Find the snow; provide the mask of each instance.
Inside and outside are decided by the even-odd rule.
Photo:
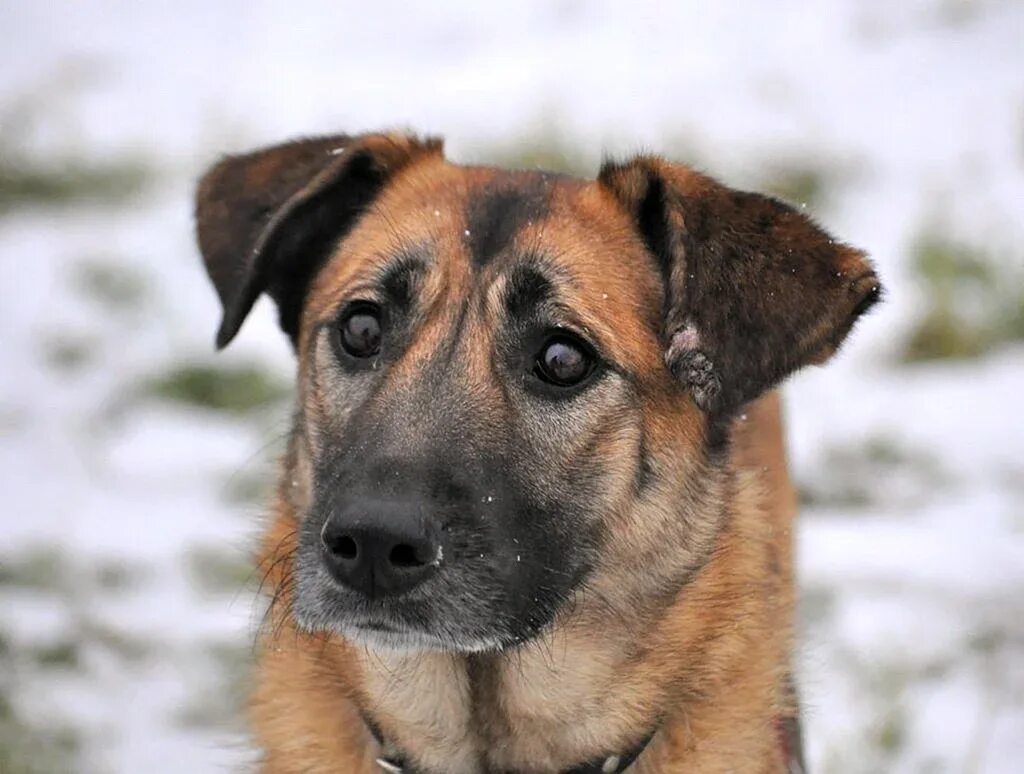
[[[876,462],[877,479],[856,479],[867,501],[816,500],[803,509],[798,537],[803,623],[799,658],[810,756],[815,772],[1019,771],[1024,745],[1024,346],[1005,344],[972,361],[896,366],[894,356],[927,299],[908,262],[908,246],[926,224],[1008,257],[1007,278],[1024,269],[1024,5],[1006,0],[958,0],[690,3],[477,2],[344,4],[305,0],[285,4],[183,0],[171,7],[123,0],[5,4],[0,11],[0,151],[15,139],[38,159],[104,161],[135,155],[152,163],[158,181],[126,204],[0,209],[0,261],[6,280],[0,294],[0,474],[6,497],[0,517],[0,571],[30,552],[57,551],[61,570],[47,587],[0,585],[0,639],[23,655],[0,685],[32,725],[70,724],[78,734],[80,771],[225,770],[252,757],[234,725],[182,719],[223,691],[226,661],[210,660],[211,645],[245,650],[260,616],[250,591],[213,590],[195,576],[197,551],[242,556],[260,529],[259,504],[230,497],[231,487],[268,470],[287,424],[286,408],[239,417],[138,398],[139,384],[177,362],[260,363],[287,381],[294,367],[270,305],[262,300],[237,341],[215,360],[211,349],[219,310],[193,247],[190,197],[195,178],[218,155],[301,134],[399,126],[446,135],[449,156],[472,162],[553,128],[586,159],[665,149],[736,185],[758,186],[779,166],[801,162],[821,167],[837,179],[822,202],[807,205],[816,218],[872,255],[888,288],[888,302],[867,318],[835,362],[792,379],[786,394],[792,460],[797,479],[811,491],[830,491],[852,473],[833,464],[827,450],[863,450],[880,439],[911,458],[907,463]],[[134,309],[115,311],[84,295],[73,280],[76,267],[98,258],[144,275],[148,292]],[[103,627],[145,642],[146,654],[134,661],[97,635],[69,667],[45,667],[30,654],[50,643]],[[80,338],[92,343],[88,363],[72,371],[47,361],[46,342]],[[107,588],[96,579],[96,568],[112,562],[138,569],[125,588]],[[11,106],[30,105],[27,132]]]

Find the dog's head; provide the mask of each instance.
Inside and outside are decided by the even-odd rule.
[[[384,134],[304,140],[223,160],[205,176],[198,191],[198,236],[206,266],[225,309],[217,345],[229,343],[260,293],[272,296],[299,358],[296,426],[282,491],[296,513],[299,535],[292,609],[300,625],[380,644],[468,651],[509,646],[535,635],[590,592],[641,606],[677,588],[707,558],[722,518],[711,491],[727,445],[729,420],[742,406],[806,363],[821,363],[837,349],[855,321],[879,296],[879,282],[862,253],[834,240],[793,208],[765,196],[734,191],[686,167],[648,156],[605,165],[594,182],[550,174],[452,165],[444,159],[439,141]]]

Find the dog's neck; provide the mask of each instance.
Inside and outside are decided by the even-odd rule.
[[[637,655],[622,626],[580,620],[571,627],[556,627],[541,639],[510,652],[466,655],[357,650],[362,689],[370,700],[361,709],[380,727],[382,736],[429,771],[477,772],[483,759],[495,770],[564,770],[580,762],[633,749],[653,732],[661,720],[631,684],[628,661]]]

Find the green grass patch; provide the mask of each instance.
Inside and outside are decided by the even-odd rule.
[[[97,351],[97,342],[86,337],[61,335],[47,338],[43,343],[43,353],[47,364],[54,370],[68,373],[77,372],[88,366],[95,358]]]
[[[139,156],[128,155],[106,160],[86,160],[70,156],[54,159],[42,159],[26,153],[21,149],[4,142],[0,147],[0,213],[19,207],[53,207],[85,204],[100,205],[123,204],[141,195],[152,183],[157,175],[153,163]]]
[[[188,575],[194,587],[201,592],[207,594],[235,594],[245,589],[250,580],[254,577],[253,563],[248,556],[206,547],[194,547],[187,552],[185,558]]]
[[[13,678],[18,673],[13,662],[13,650],[6,645],[0,652],[0,771],[4,774],[51,774],[55,772],[69,772],[79,770],[76,764],[81,741],[77,733],[66,725],[49,721],[45,725],[28,719],[18,706]]]
[[[864,174],[864,165],[849,160],[807,157],[774,159],[766,162],[755,183],[756,189],[788,202],[800,209],[819,212],[831,206],[841,191]]]
[[[81,741],[78,735],[73,729],[64,726],[44,727],[29,721],[20,714],[8,698],[0,693],[0,772],[7,774],[53,774],[57,772],[70,772],[79,770],[76,764]]]
[[[0,215],[20,207],[64,207],[84,205],[117,205],[131,201],[148,191],[158,176],[157,168],[152,159],[138,152],[122,152],[115,155],[100,156],[83,152],[79,138],[59,121],[54,121],[80,93],[89,76],[83,68],[73,66],[62,68],[52,76],[8,96],[0,107],[0,187]],[[42,147],[35,141],[41,134],[50,140]],[[59,137],[63,144],[54,148],[53,137]]]
[[[827,448],[821,456],[821,464],[808,480],[800,482],[799,493],[801,504],[808,507],[826,507],[858,510],[874,506],[900,495],[894,484],[897,479],[909,482],[901,491],[905,497],[917,491],[931,492],[947,483],[949,478],[936,456],[925,450],[909,448],[893,439],[883,436],[873,436],[860,445]]]
[[[26,429],[29,425],[26,412],[9,405],[0,404],[0,435],[12,434]]]
[[[121,561],[108,560],[99,562],[95,567],[93,571],[96,586],[102,591],[111,592],[125,591],[137,586],[144,581],[147,574],[146,570],[139,566]]]
[[[114,159],[85,161],[75,158],[52,161],[44,161],[10,153],[10,149],[2,148],[0,155],[0,213],[22,206],[63,206],[83,204],[120,204],[133,199],[147,190],[155,175],[152,165],[140,157],[130,156]]]
[[[243,713],[253,659],[253,649],[247,644],[214,642],[204,648],[203,658],[206,663],[205,670],[209,676],[202,690],[195,693],[190,701],[177,713],[175,720],[181,727],[208,730],[212,728],[224,729],[228,728],[235,729],[241,728],[243,721]]]
[[[188,405],[238,415],[246,414],[282,403],[290,393],[289,385],[266,367],[258,364],[224,365],[211,365],[200,363],[180,363],[171,366],[163,373],[148,380],[141,389],[142,396],[167,402]]]
[[[583,141],[564,126],[556,115],[543,115],[524,131],[517,133],[514,140],[485,144],[471,153],[471,162],[513,169],[546,171],[586,178],[594,178],[605,158],[623,160],[642,153],[654,153],[675,162],[685,163],[700,168],[699,155],[691,138],[683,135],[668,136],[651,147],[613,142],[597,143]]]
[[[137,665],[150,658],[158,649],[157,644],[141,637],[124,632],[98,620],[86,619],[80,622],[79,631],[79,639],[84,643],[102,649],[124,664],[131,665]]]
[[[39,548],[5,556],[0,563],[0,586],[6,586],[43,591],[59,590],[65,577],[64,559],[58,550],[50,548]]]
[[[139,307],[148,293],[147,277],[137,270],[109,259],[91,258],[83,261],[76,265],[73,274],[73,283],[78,290],[101,306],[114,311],[130,311]]]
[[[911,267],[918,278],[925,303],[922,313],[914,325],[900,354],[900,360],[905,363],[978,357],[1003,344],[1024,341],[1024,261],[1008,256],[1000,257],[988,250],[946,237],[934,230],[920,234],[911,247]]]
[[[599,155],[583,152],[581,143],[569,136],[554,118],[544,118],[536,122],[535,126],[517,137],[516,141],[496,144],[489,147],[480,155],[480,161],[487,164],[515,169],[540,170],[579,176],[593,176],[597,171],[600,160]]]
[[[29,651],[30,656],[37,666],[47,669],[61,668],[66,669],[74,669],[79,667],[81,662],[81,644],[79,640],[62,639],[55,642],[36,646]]]
[[[819,209],[824,205],[830,192],[836,184],[832,174],[824,168],[808,164],[794,164],[790,166],[781,166],[772,171],[763,185],[763,191],[799,207]]]
[[[275,473],[269,468],[264,468],[257,471],[236,473],[228,478],[222,491],[223,496],[228,503],[234,505],[255,505],[267,502],[274,488]]]
[[[875,730],[877,744],[883,753],[890,755],[895,755],[902,749],[906,742],[906,720],[902,713],[894,710],[887,713],[880,719]]]
[[[825,623],[834,610],[836,602],[836,592],[830,589],[820,586],[805,586],[800,588],[797,603],[797,618],[800,630],[808,630]]]
[[[94,564],[74,563],[59,549],[46,546],[9,554],[0,559],[0,585],[24,589],[61,594],[66,594],[69,590],[82,591],[93,589],[106,592],[123,591],[139,584],[145,578],[146,572],[144,568],[117,560],[102,560]]]
[[[865,682],[869,687],[875,704],[874,721],[871,725],[870,732],[875,747],[884,759],[891,761],[906,746],[908,719],[906,713],[906,695],[910,686],[920,679],[920,675],[900,665],[884,663],[866,667]]]

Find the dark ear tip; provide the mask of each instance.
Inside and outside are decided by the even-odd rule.
[[[657,162],[655,158],[643,155],[624,160],[607,157],[603,159],[596,178],[597,182],[618,195],[636,194],[651,173]]]
[[[858,300],[851,313],[852,319],[856,320],[884,299],[885,293],[883,287],[874,272],[870,272],[854,281],[851,285],[851,292]]]
[[[603,159],[596,178],[601,183],[606,184],[610,182],[614,177],[618,173],[627,165],[620,160],[613,158],[607,157]]]
[[[217,351],[223,350],[234,338],[237,333],[239,328],[238,324],[231,320],[229,315],[225,314],[215,338],[215,346]]]

